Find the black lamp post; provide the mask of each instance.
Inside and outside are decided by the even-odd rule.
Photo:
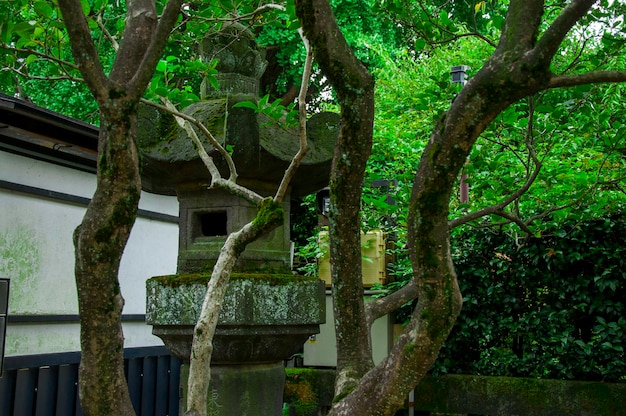
[[[471,67],[464,65],[454,66],[451,69],[451,82],[461,84],[461,88],[463,88],[467,81],[466,77],[467,77],[466,71],[468,71]],[[467,179],[468,175],[465,173],[465,169],[463,168],[461,173],[460,184],[460,203],[469,203],[469,184],[467,183]]]

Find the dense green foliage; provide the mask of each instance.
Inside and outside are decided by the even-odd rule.
[[[201,56],[199,46],[206,34],[218,30],[231,19],[235,17],[255,33],[260,44],[267,48],[268,67],[261,81],[261,94],[268,94],[271,102],[287,94],[285,105],[293,101],[300,84],[305,52],[296,29],[298,25],[292,1],[276,2],[278,7],[261,7],[257,2],[243,1],[222,1],[190,4],[185,10],[178,25],[172,33],[164,56],[147,91],[147,98],[153,99],[157,96],[165,96],[181,108],[198,99],[202,79],[211,82],[216,62],[209,56]],[[0,75],[0,92],[28,100],[55,111],[93,123],[98,123],[99,114],[88,90],[80,81],[80,75],[74,65],[67,37],[57,7],[44,1],[0,2],[0,24],[0,61],[4,65]],[[381,67],[380,57],[375,50],[397,51],[402,40],[401,28],[388,19],[381,18],[375,1],[368,1],[365,8],[362,1],[346,0],[334,0],[338,19],[345,29],[350,43],[360,58],[372,68]],[[124,25],[125,3],[97,0],[83,0],[83,5],[106,71],[110,68],[114,49],[121,38]],[[333,100],[326,80],[318,69],[314,73],[308,98],[314,110],[322,99]]]
[[[457,245],[457,267],[466,301],[462,317],[436,371],[615,380],[624,369],[623,345],[624,327],[623,313],[624,277],[618,264],[624,229],[623,225],[626,136],[624,85],[589,86],[547,91],[510,106],[489,127],[475,145],[465,167],[470,187],[469,203],[461,203],[458,195],[453,195],[451,220],[509,199],[539,172],[530,189],[499,211],[475,220],[468,225],[452,230],[452,239]],[[384,228],[395,241],[388,290],[403,286],[413,275],[406,251],[406,214],[414,175],[424,147],[438,118],[446,111],[461,87],[450,83],[450,66],[468,65],[470,78],[490,54],[501,29],[506,4],[499,2],[375,0],[333,0],[337,18],[357,56],[364,61],[377,79],[374,145],[363,192],[363,229]],[[255,31],[261,44],[268,47],[269,66],[262,88],[272,98],[278,98],[299,84],[304,51],[294,26],[293,2],[285,2],[286,10],[269,9],[255,14],[256,2],[195,2],[186,10],[149,87],[147,97],[165,95],[181,107],[198,98],[201,79],[211,82],[216,63],[208,56],[201,60],[196,47],[205,34],[222,25],[224,16],[237,14]],[[79,82],[58,10],[51,2],[25,1],[0,2],[1,63],[0,92],[19,96],[56,111],[96,123],[99,113],[85,86]],[[576,31],[553,62],[554,72],[570,74],[626,67],[624,34],[619,30],[621,2],[614,2],[612,12],[604,0],[591,14],[606,25],[600,30]],[[113,42],[123,31],[124,2],[84,1],[83,6],[103,57],[113,56]],[[306,199],[309,220],[293,224],[293,238],[304,246],[315,221],[313,199]],[[333,98],[325,89],[325,78],[316,70],[311,101]],[[313,237],[300,252],[314,258],[320,254]],[[455,354],[473,361],[454,362]],[[387,186],[374,186],[380,180],[389,181]],[[103,58],[105,70],[113,63]],[[536,326],[549,322],[549,328]]]
[[[584,222],[566,221],[544,238],[517,239],[511,235],[491,230],[471,230],[461,233],[454,241],[455,264],[464,298],[463,310],[434,367],[436,373],[465,373],[483,375],[504,375],[583,380],[626,381],[626,359],[624,352],[626,340],[626,218],[623,214]]]

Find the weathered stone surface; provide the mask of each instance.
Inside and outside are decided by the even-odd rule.
[[[324,282],[318,279],[299,276],[286,276],[260,273],[255,275],[245,276],[234,276],[229,282],[220,314],[218,325],[298,325],[319,324],[325,322],[325,307]],[[197,320],[206,291],[206,283],[209,276],[176,275],[150,278],[147,282],[147,297],[146,322],[150,324],[162,325],[195,325]]]
[[[272,364],[248,365],[237,365],[219,366],[212,368],[211,379],[211,386],[208,393],[207,410],[207,415],[250,416],[281,415],[283,402],[282,388],[276,388],[276,386],[284,386],[285,372],[281,362]],[[184,413],[183,405],[186,401],[187,393],[187,386],[183,384],[182,389],[181,405],[179,411],[180,416]],[[184,364],[181,369],[181,378],[185,380],[188,376],[188,365]]]
[[[222,307],[214,340],[213,363],[233,363],[274,362],[287,359],[297,351],[309,336],[319,332],[319,324],[325,321],[324,283],[319,279],[280,277],[273,275],[258,275],[253,278],[235,278],[230,281]],[[201,276],[180,276],[155,277],[147,281],[147,299],[146,322],[153,325],[153,333],[163,339],[166,346],[181,359],[189,361],[194,326],[198,318],[206,290],[206,283]],[[180,283],[196,279],[196,282]]]
[[[193,116],[205,125],[221,145],[232,148],[232,155],[240,178],[262,180],[268,183],[278,183],[299,147],[297,128],[283,126],[262,113],[256,114],[252,109],[232,107],[236,102],[252,99],[241,95],[198,102],[184,109],[183,113]],[[142,155],[142,183],[145,190],[155,193],[174,195],[178,184],[188,183],[210,184],[211,176],[199,156],[196,147],[185,131],[179,128],[172,117],[153,108],[143,106],[139,112],[139,129],[138,140]],[[292,182],[293,194],[302,195],[319,190],[327,184],[334,146],[339,130],[339,114],[325,112],[312,116],[307,123],[307,137],[310,148]],[[212,156],[222,175],[227,177],[228,173],[223,159],[200,132],[198,133],[208,154]]]
[[[503,377],[493,377],[462,375],[447,375],[439,377],[427,377],[416,387],[415,394],[416,409],[444,413],[487,414],[497,416],[568,416],[572,415],[593,416],[623,415],[626,408],[626,384],[616,384],[592,382]]]

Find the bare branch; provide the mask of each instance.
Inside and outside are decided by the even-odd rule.
[[[78,65],[58,58],[52,55],[41,52],[34,50],[29,49],[12,47],[4,44],[0,44],[0,49],[2,49],[14,52],[38,56],[47,60],[57,63],[61,67],[68,67],[79,71]]]
[[[102,14],[99,14],[96,20],[96,22],[98,26],[104,35],[109,41],[116,52],[119,50],[119,45],[115,38],[114,38],[106,28],[102,21]]]
[[[192,126],[192,124],[199,128],[212,142],[218,143],[211,133],[197,120],[189,116],[183,117],[185,115],[177,111],[173,104],[163,97],[162,99],[165,103],[168,110],[175,118],[177,122],[187,133],[194,143],[202,160],[212,177],[211,184],[211,188],[219,188],[226,189],[235,194],[255,203],[259,203],[263,197],[245,187],[238,185],[235,180],[227,180],[223,179],[212,158],[206,151]]]
[[[180,127],[184,129],[197,147],[197,150],[203,162],[209,171],[213,180],[221,179],[221,175],[211,156],[206,151],[202,143],[198,137],[195,130],[192,127],[189,121],[179,116],[179,112],[171,102],[167,99],[162,97],[162,101],[164,102],[165,106],[174,117]]]
[[[250,12],[245,14],[228,17],[217,17],[209,18],[197,16],[205,21],[216,22],[232,22],[249,20],[253,20],[260,14],[271,11],[275,10],[282,11],[286,10],[285,6],[280,4],[268,3],[270,4],[261,5],[256,9]]]
[[[299,113],[299,140],[300,146],[298,151],[292,159],[290,164],[285,173],[274,197],[275,201],[281,202],[295,173],[297,168],[305,156],[309,149],[307,138],[306,124],[307,120],[306,103],[306,98],[312,67],[313,56],[309,41],[305,36],[301,28],[298,30],[304,44],[306,52],[306,57],[298,99]]]
[[[506,219],[515,224],[523,231],[528,235],[532,235],[533,233],[531,229],[530,229],[528,225],[531,222],[525,222],[518,216],[512,213],[509,213],[503,210],[499,210],[499,211],[492,213]]]
[[[224,158],[229,168],[230,175],[228,181],[236,182],[238,176],[234,162],[226,149],[222,146],[208,129],[201,123],[193,117],[178,111],[148,100],[141,99],[142,103],[152,106],[189,122],[195,126],[206,136],[210,143]]]
[[[23,72],[16,68],[6,67],[0,69],[0,72],[5,71],[10,71],[15,73],[19,75],[24,78],[28,79],[48,81],[54,81],[67,80],[79,82],[83,82],[84,80],[78,77],[74,77],[70,75],[54,76],[43,76],[31,75]]]

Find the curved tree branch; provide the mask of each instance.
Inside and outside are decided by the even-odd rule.
[[[561,43],[573,27],[590,9],[598,0],[573,0],[568,4],[544,33],[538,41],[532,53],[544,64],[550,62],[556,53]]]
[[[626,71],[591,71],[593,72],[571,75],[554,76],[550,79],[548,87],[549,88],[571,87],[572,86],[601,83],[613,83],[626,82]]]
[[[315,59],[337,94],[338,102],[341,107],[341,126],[335,148],[331,171],[330,186],[331,203],[329,221],[331,271],[338,357],[335,390],[337,394],[345,394],[354,388],[360,379],[373,365],[369,332],[365,321],[360,246],[360,220],[361,188],[366,164],[371,152],[373,131],[374,107],[374,81],[370,73],[356,57],[338,26],[331,6],[327,0],[296,0],[296,11],[306,36],[311,43]]]
[[[139,66],[129,83],[129,84],[138,99],[142,95],[146,86],[152,77],[155,68],[162,54],[172,29],[177,19],[180,12],[180,8],[183,2],[182,0],[168,0],[154,32]]]
[[[306,55],[300,90],[298,98],[299,116],[299,141],[300,145],[297,153],[292,159],[288,167],[278,188],[274,198],[275,202],[281,202],[288,189],[288,187],[298,167],[305,156],[309,149],[307,138],[306,123],[307,119],[306,104],[306,99],[309,81],[312,69],[312,64],[313,56],[309,41],[308,41],[300,27],[299,32],[305,47]]]
[[[450,229],[454,228],[487,215],[494,214],[502,216],[503,209],[518,199],[528,191],[536,179],[541,169],[542,164],[538,159],[533,149],[529,147],[530,156],[535,166],[533,171],[522,186],[508,197],[499,203],[479,210],[455,219],[448,222],[448,225]]]
[[[111,84],[104,72],[86,20],[79,0],[59,0],[59,7],[70,38],[73,55],[89,89],[100,104],[107,102],[108,98],[108,90]]]
[[[366,303],[365,306],[366,319],[368,328],[371,328],[371,326],[375,320],[396,310],[408,302],[415,299],[418,294],[418,289],[413,279],[400,289],[384,297],[372,300]]]

